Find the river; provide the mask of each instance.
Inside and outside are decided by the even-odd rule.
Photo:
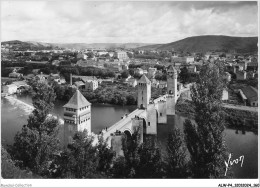
[[[246,132],[242,133],[242,131],[225,128],[225,135],[226,142],[233,159],[239,158],[242,155],[244,155],[244,163],[242,167],[239,165],[233,165],[234,178],[241,178],[245,179],[250,178],[258,178],[258,136],[252,132]],[[29,105],[31,105],[32,104],[30,96],[20,95],[15,95],[9,98],[1,98],[1,140],[4,145],[13,143],[13,139],[16,132],[21,130],[22,126],[27,123],[27,119],[32,110]],[[97,133],[104,128],[112,125],[118,121],[124,114],[128,114],[135,110],[137,106],[121,106],[102,104],[92,104],[92,132]],[[161,143],[165,143],[168,133],[172,129],[171,125],[158,125],[158,139]],[[62,106],[66,103],[62,101],[56,101],[54,110],[52,113],[61,118],[63,117],[63,110]],[[187,117],[176,115],[175,119],[177,126],[181,129],[183,129],[183,123]],[[17,100],[12,98],[12,97],[17,98]],[[26,105],[23,103],[30,104]]]

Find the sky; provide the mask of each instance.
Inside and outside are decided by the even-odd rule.
[[[242,1],[238,2],[232,1],[193,1],[189,2],[171,1],[119,1],[97,1],[69,0],[39,0],[35,1],[19,0],[1,0],[1,41],[14,40],[59,43],[170,43],[188,37],[202,35],[217,35],[240,36],[247,37],[254,36],[258,36],[258,7],[256,1]]]

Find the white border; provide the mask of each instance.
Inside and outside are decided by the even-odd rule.
[[[259,176],[260,178],[259,169],[260,164],[258,160],[258,179],[145,179],[147,180],[141,179],[4,179],[0,179],[1,183],[1,187],[219,187],[219,185],[225,187],[226,183],[226,187],[230,187],[231,183],[234,188],[236,184],[251,184],[251,188],[255,184],[259,184]],[[259,36],[259,1],[257,0],[258,6],[258,38]],[[260,158],[260,147],[258,141],[258,158]],[[259,56],[260,54],[258,49],[258,62],[260,65]],[[42,0],[45,1],[53,1],[51,0]],[[260,112],[258,110],[258,118]],[[258,128],[258,136],[260,132]],[[1,38],[1,31],[0,33],[0,40]],[[132,1],[138,1],[136,0],[129,0]],[[1,21],[0,23],[0,29],[1,27]],[[258,126],[260,121],[258,120]],[[245,186],[239,186],[242,187],[247,187]],[[258,81],[258,86],[260,85]],[[9,0],[2,0],[7,1]],[[101,1],[103,0],[96,0]],[[204,1],[206,0],[199,0]],[[258,73],[260,68],[259,67]],[[113,1],[119,1],[115,0]],[[144,0],[142,1],[148,1]],[[156,1],[152,0],[150,1]],[[1,128],[0,131],[1,134]],[[259,142],[259,136],[258,139]]]

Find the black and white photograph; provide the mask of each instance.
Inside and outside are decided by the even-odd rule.
[[[167,187],[259,187],[258,112],[258,65],[259,1],[126,1],[52,0],[1,0],[0,38],[1,42],[1,187]]]

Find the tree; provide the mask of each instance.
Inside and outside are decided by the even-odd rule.
[[[140,144],[138,131],[135,131],[131,137],[124,137],[122,141],[123,150],[124,156],[117,158],[113,164],[113,168],[111,169],[111,173],[113,178],[161,178],[163,173],[161,155],[161,153],[155,141],[151,139],[147,139],[144,143]]]
[[[134,69],[130,68],[132,69],[129,69],[129,74],[132,76],[134,76],[134,71],[135,73]]]
[[[128,78],[129,74],[130,73],[126,70],[122,72],[121,75],[122,78]]]
[[[165,70],[165,66],[163,65],[156,64],[155,66],[154,64],[154,68],[157,68],[157,70]]]
[[[26,66],[20,71],[18,71],[24,75],[28,75],[28,74],[32,73],[33,67],[31,64],[29,64]]]
[[[93,52],[88,52],[87,54],[88,58],[93,58],[95,56]]]
[[[103,136],[99,136],[98,141],[98,143],[96,147],[98,159],[98,163],[97,170],[104,173],[104,174],[108,174],[108,173],[110,169],[111,163],[112,165],[112,160],[114,156],[114,152],[110,149],[112,148],[108,148],[107,140],[104,140]]]
[[[23,168],[28,168],[35,173],[42,175],[47,175],[48,173],[49,161],[52,161],[53,155],[59,151],[59,139],[57,138],[59,127],[59,123],[57,119],[52,117],[48,116],[49,112],[53,109],[53,103],[56,97],[53,88],[45,83],[34,81],[31,86],[32,86],[32,97],[34,109],[31,115],[29,116],[27,125],[24,125],[21,131],[16,134],[14,140],[14,144],[11,146],[9,148],[10,153],[13,158],[18,161],[18,165]]]
[[[184,140],[183,135],[180,130],[181,129],[175,128],[174,128],[168,136],[167,144],[167,148],[166,167],[166,177],[169,178],[176,178],[178,179],[183,178],[187,178],[188,176],[188,172],[187,153],[187,149],[185,145],[184,144]]]
[[[186,66],[182,68],[180,74],[179,75],[181,82],[181,83],[185,84],[190,81],[190,72],[189,74],[188,70]]]
[[[134,96],[132,95],[127,95],[126,100],[127,98],[127,105],[135,105],[136,104],[136,100]]]
[[[135,73],[133,76],[134,78],[139,79],[143,76],[142,75],[138,73]]]
[[[135,170],[135,178],[162,178],[164,174],[163,169],[163,165],[162,161],[161,152],[155,140],[152,139],[154,138],[146,138],[144,143],[139,146],[138,151],[139,159],[137,167]]]
[[[31,171],[25,170],[21,170],[19,167],[15,166],[15,162],[11,159],[11,157],[4,147],[2,145],[1,147],[1,176],[6,179],[21,179],[19,178],[27,179],[31,179],[35,178],[39,179],[40,178],[39,176],[35,176]]]
[[[82,132],[76,132],[73,138],[73,143],[68,145],[68,148],[62,152],[60,156],[56,159],[53,166],[57,166],[57,169],[54,174],[54,177],[71,178],[76,178],[80,179],[85,178],[105,178],[107,177],[105,173],[110,166],[111,155],[114,156],[107,148],[105,143],[100,139],[97,146],[93,146],[93,136],[88,136],[86,131]]]
[[[1,72],[1,76],[4,77],[9,77],[9,74],[12,73],[12,69],[8,68],[3,68],[5,69],[2,68]]]
[[[77,132],[73,138],[74,142],[67,147],[70,151],[70,167],[76,179],[77,178],[89,178],[93,177],[96,172],[96,169],[98,165],[98,161],[95,155],[95,149],[92,145],[93,139],[94,138],[86,136],[88,132]]]
[[[116,76],[114,72],[112,71],[108,71],[106,75],[107,77],[114,78]]]
[[[224,87],[223,76],[223,67],[219,64],[208,63],[210,64],[203,65],[195,85],[191,87],[191,96],[195,111],[195,120],[197,125],[192,124],[190,120],[186,120],[184,124],[185,139],[191,158],[191,170],[193,178],[222,178],[225,174],[225,165],[224,161],[227,160],[227,152],[223,135],[224,127],[224,114],[222,110],[222,92]]]
[[[65,90],[63,98],[64,101],[68,101],[73,95],[74,94],[76,89],[71,87],[65,87]]]
[[[129,58],[133,58],[134,56],[132,53],[128,52],[127,51],[127,55]]]

